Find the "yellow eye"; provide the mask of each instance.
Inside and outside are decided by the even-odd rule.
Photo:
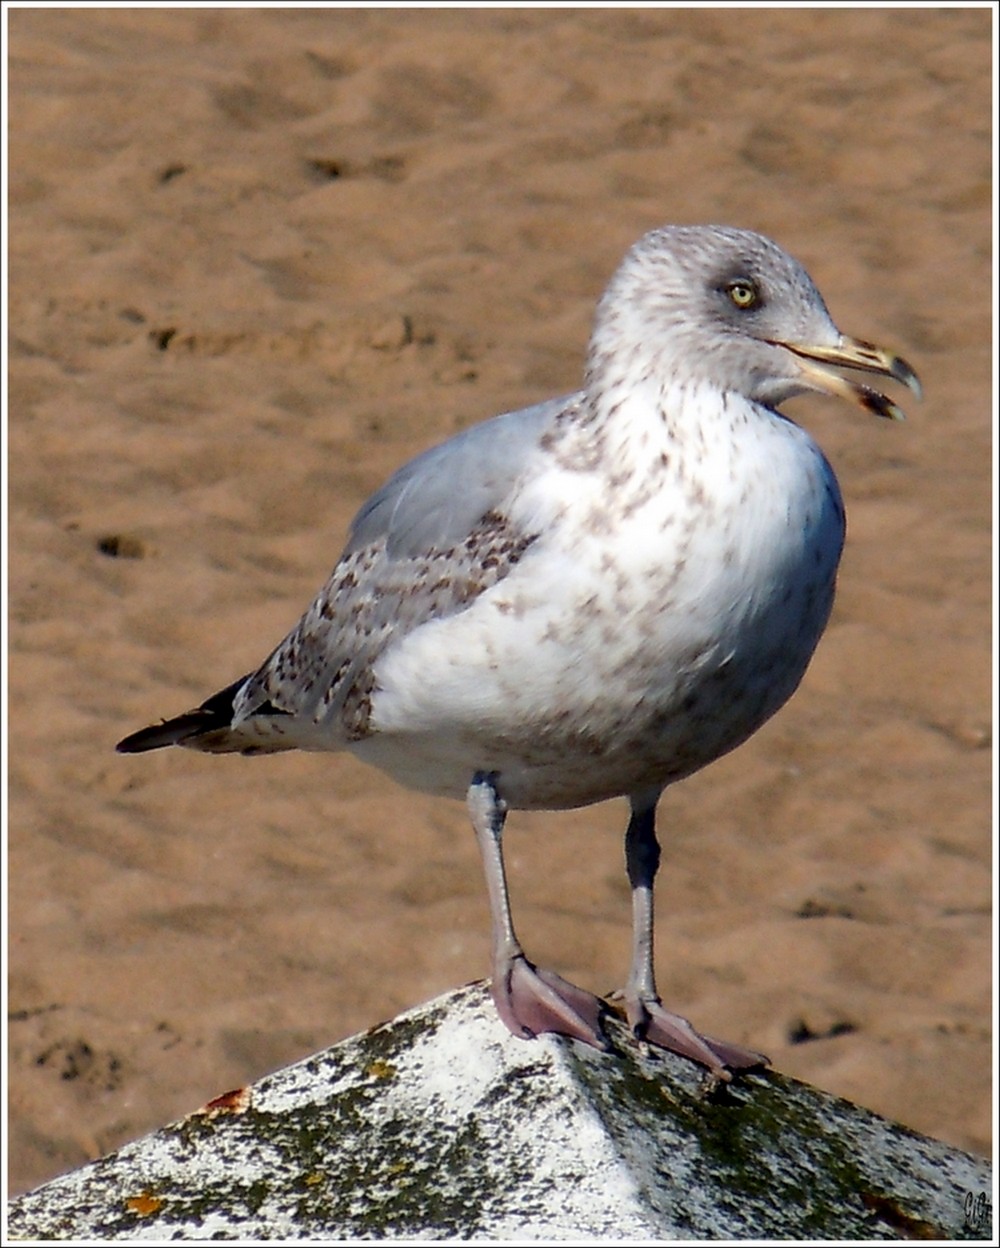
[[[727,285],[726,291],[734,305],[741,310],[746,310],[755,306],[760,298],[756,286],[751,280],[734,280]]]

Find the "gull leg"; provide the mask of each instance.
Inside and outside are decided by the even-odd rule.
[[[554,1032],[572,1037],[601,1049],[609,1047],[600,1027],[600,1018],[604,1008],[599,998],[573,985],[553,972],[538,968],[528,961],[515,934],[510,909],[501,842],[507,807],[496,788],[497,774],[480,772],[475,775],[468,792],[468,807],[482,856],[490,902],[492,925],[492,994],[501,1019],[514,1035],[523,1038],[532,1038],[543,1032]]]
[[[655,832],[655,797],[651,800],[633,799],[631,816],[625,839],[626,863],[632,891],[633,925],[633,951],[631,968],[624,996],[628,1021],[637,1037],[691,1059],[707,1067],[716,1078],[727,1081],[732,1077],[729,1072],[767,1065],[768,1059],[757,1052],[700,1035],[686,1019],[665,1009],[656,991],[653,964],[653,885],[660,858],[660,851]]]

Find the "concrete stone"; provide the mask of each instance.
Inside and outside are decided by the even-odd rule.
[[[474,983],[217,1100],[187,1117],[9,1203],[8,1234],[22,1239],[137,1240],[241,1239],[529,1241],[719,1239],[991,1239],[991,1177],[987,1163],[773,1071],[741,1077],[731,1087],[711,1088],[693,1063],[644,1049],[616,1019],[609,1024],[615,1050],[605,1054],[557,1037],[517,1041],[500,1025],[483,985]]]

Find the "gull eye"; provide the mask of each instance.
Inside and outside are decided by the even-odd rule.
[[[734,306],[741,310],[749,310],[758,304],[760,297],[756,283],[749,279],[735,279],[727,284],[725,288],[727,294]]]

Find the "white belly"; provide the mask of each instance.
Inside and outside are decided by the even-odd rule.
[[[542,478],[520,506],[551,529],[509,576],[460,614],[425,624],[387,650],[376,665],[371,735],[350,748],[411,787],[462,798],[475,771],[498,772],[503,796],[515,808],[565,808],[661,787],[696,770],[742,742],[781,706],[797,687],[829,616],[843,537],[843,513],[834,474],[806,433],[777,417],[750,423],[728,459],[712,458],[712,480],[672,477],[669,470],[627,515],[622,499],[576,474]]]

